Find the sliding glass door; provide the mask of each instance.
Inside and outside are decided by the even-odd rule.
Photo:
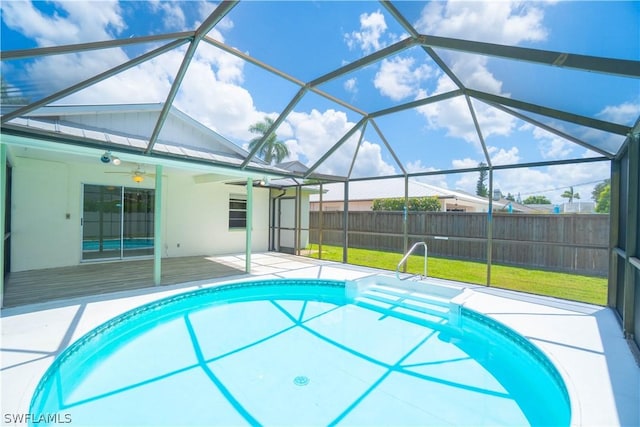
[[[131,257],[138,256],[153,255],[154,235],[154,189],[144,189],[124,188],[123,223],[122,236],[123,234],[123,257]]]
[[[85,184],[83,190],[82,253],[82,260],[111,259],[120,259],[128,257],[144,256],[153,254],[154,190],[122,187],[93,185]]]

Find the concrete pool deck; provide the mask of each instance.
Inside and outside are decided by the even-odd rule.
[[[472,290],[464,302],[464,306],[482,313],[510,327],[529,339],[553,361],[565,381],[572,400],[572,424],[590,426],[640,425],[640,370],[628,345],[624,339],[616,315],[608,308],[480,286],[445,282],[450,285]],[[28,412],[31,397],[38,382],[55,357],[77,339],[100,324],[125,311],[157,299],[189,290],[217,285],[231,281],[276,278],[318,278],[344,280],[353,280],[379,274],[389,275],[390,272],[276,253],[265,253],[252,255],[252,273],[178,285],[156,287],[3,309],[1,315],[2,338],[0,351],[2,368],[0,372],[2,420],[3,425],[25,425],[14,421]],[[242,268],[245,262],[244,256],[220,256],[218,261]]]

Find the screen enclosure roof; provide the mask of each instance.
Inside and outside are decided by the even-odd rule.
[[[52,129],[49,136],[65,143],[132,152],[150,158],[167,158],[251,170],[262,168],[283,176],[326,181],[465,173],[483,168],[528,170],[559,165],[580,165],[586,170],[621,153],[629,136],[638,132],[640,102],[640,2],[471,2],[339,1],[143,2],[3,2],[2,6],[2,134],[29,134],[25,121],[51,109],[158,104],[152,124],[133,131],[114,121],[105,132],[135,139],[139,143],[119,146],[115,138],[68,138]],[[167,150],[167,140],[189,147],[189,142],[168,136],[165,125],[171,112],[187,116],[237,148],[234,163],[199,150]],[[286,169],[269,164],[293,162],[300,167]],[[285,157],[275,158],[277,145],[286,147]]]

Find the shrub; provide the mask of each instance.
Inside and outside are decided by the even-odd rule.
[[[437,197],[433,196],[429,197],[417,197],[409,198],[407,209],[410,211],[431,211],[436,212],[441,210],[440,202]],[[405,206],[405,199],[401,197],[397,198],[389,198],[375,199],[372,207],[374,211],[403,211]]]

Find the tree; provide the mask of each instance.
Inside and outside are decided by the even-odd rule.
[[[487,170],[483,169],[479,171],[479,177],[477,183],[476,191],[476,195],[483,197],[487,197],[488,195],[488,189],[485,183],[487,179]],[[483,162],[482,162],[477,166],[482,167],[486,167],[487,165]]]
[[[607,179],[601,183],[597,184],[592,193],[592,195],[596,203],[595,211],[599,213],[610,213],[610,181],[611,180]]]
[[[281,163],[284,159],[290,155],[289,149],[283,141],[277,139],[275,132],[271,132],[266,139],[258,151],[258,155],[264,159],[268,164],[277,163]],[[249,132],[260,135],[250,141],[249,148],[252,150],[262,141],[274,122],[270,117],[265,117],[264,121],[251,125],[249,129]]]
[[[564,193],[560,196],[563,198],[569,198],[568,203],[572,203],[574,199],[580,199],[580,197],[579,193],[574,192],[573,186],[569,186],[569,190],[564,191]]]
[[[509,192],[505,198],[507,200],[514,202],[516,201],[515,196],[510,193]]]
[[[523,204],[527,205],[528,204],[551,204],[551,201],[545,196],[537,195],[533,195],[535,196],[530,196],[525,199],[524,198]]]
[[[592,194],[592,198],[596,203],[600,199],[601,193],[608,187],[610,192],[610,179],[605,179],[605,180],[597,184],[594,188],[591,194]]]

